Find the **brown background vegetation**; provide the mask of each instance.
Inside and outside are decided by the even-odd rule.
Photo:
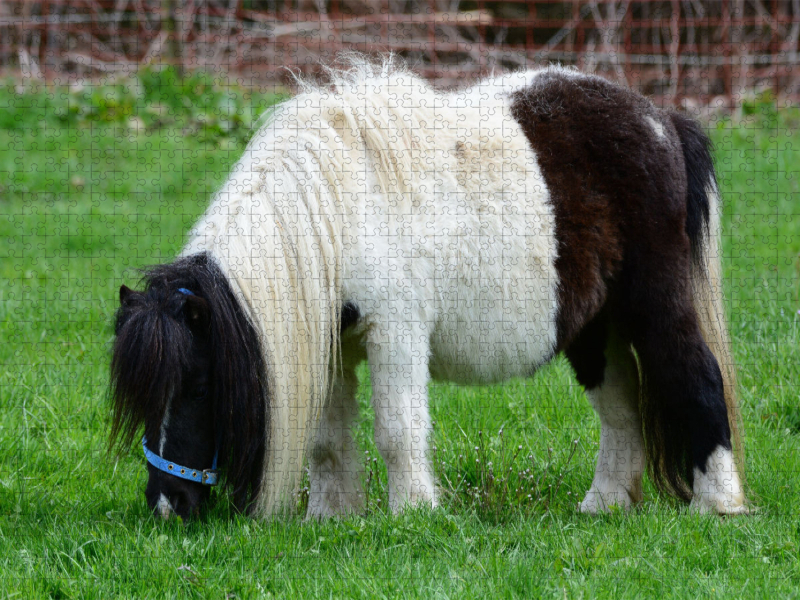
[[[555,62],[572,65],[626,83],[665,102],[731,102],[746,91],[769,88],[778,96],[800,99],[800,0],[548,0],[495,2],[475,0],[271,0],[5,0],[0,5],[0,66],[8,73],[27,78],[64,81],[91,78],[110,73],[130,73],[147,64],[169,62],[186,69],[203,68],[242,79],[245,84],[288,83],[287,67],[307,72],[319,70],[320,61],[331,62],[343,48],[371,53],[393,51],[442,86],[451,86],[489,72]]]

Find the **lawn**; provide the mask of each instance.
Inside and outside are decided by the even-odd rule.
[[[275,97],[222,92],[200,79],[183,88],[171,81],[148,81],[146,73],[137,87],[19,92],[9,85],[0,87],[0,526],[0,595],[19,598],[170,597],[226,598],[293,597],[559,597],[731,597],[800,596],[800,299],[800,137],[797,110],[775,111],[772,101],[752,102],[738,116],[710,121],[725,204],[723,223],[725,281],[746,435],[749,494],[759,510],[746,519],[697,516],[646,486],[644,503],[631,513],[588,518],[574,508],[592,481],[600,424],[562,357],[532,378],[489,387],[431,386],[437,474],[448,491],[441,509],[412,511],[397,517],[386,514],[385,472],[375,460],[367,369],[362,364],[358,439],[365,458],[370,497],[367,515],[309,524],[299,518],[261,523],[234,513],[223,495],[201,522],[156,521],[144,504],[145,462],[138,447],[118,459],[106,453],[109,411],[107,389],[111,324],[120,283],[135,283],[134,268],[171,259],[181,247],[187,231],[238,156],[256,117]],[[191,92],[198,100],[187,106],[181,99]],[[510,470],[508,488],[496,479]]]

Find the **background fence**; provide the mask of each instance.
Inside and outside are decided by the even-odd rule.
[[[800,0],[549,0],[492,2],[477,0],[168,0],[4,0],[0,5],[0,67],[25,78],[60,80],[83,79],[105,73],[128,73],[150,63],[171,62],[183,68],[217,69],[253,84],[288,81],[286,66],[308,72],[318,70],[320,61],[330,61],[343,49],[371,52],[394,51],[442,87],[491,72],[556,61],[603,74],[673,104],[690,97],[706,104],[711,100],[731,102],[747,90],[770,88],[779,96],[800,100]]]

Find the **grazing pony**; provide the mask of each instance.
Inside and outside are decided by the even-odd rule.
[[[195,515],[219,475],[239,507],[264,518],[289,508],[307,459],[310,473],[309,518],[341,514],[362,508],[361,469],[351,430],[356,413],[357,364],[369,360],[377,445],[387,465],[390,509],[438,501],[428,452],[430,378],[473,384],[528,376],[563,350],[601,420],[602,432],[594,480],[579,509],[590,514],[642,500],[642,476],[646,463],[657,488],[690,502],[700,512],[745,513],[734,377],[721,295],[718,192],[708,139],[697,123],[678,113],[660,109],[637,93],[575,70],[554,67],[494,77],[462,91],[441,93],[389,59],[379,66],[357,57],[324,88],[301,82],[301,94],[279,105],[255,135],[174,262],[145,270],[142,292],[121,287],[111,370],[113,409],[112,443],[129,444],[143,428],[149,475],[145,498],[157,514]]]

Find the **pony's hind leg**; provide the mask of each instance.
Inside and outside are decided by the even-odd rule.
[[[307,519],[320,518],[360,511],[363,505],[363,497],[360,479],[360,463],[352,433],[352,425],[358,413],[356,394],[358,383],[354,368],[345,368],[339,373],[332,387],[331,396],[322,413],[318,430],[309,458],[309,497]]]
[[[590,488],[580,506],[581,512],[593,514],[609,510],[613,506],[627,509],[642,499],[642,478],[645,458],[640,415],[638,405],[638,375],[637,366],[630,345],[621,340],[614,331],[607,331],[603,321],[591,323],[578,337],[566,353],[574,368],[579,381],[585,387],[588,399],[600,418],[601,424],[601,436],[594,479]]]

